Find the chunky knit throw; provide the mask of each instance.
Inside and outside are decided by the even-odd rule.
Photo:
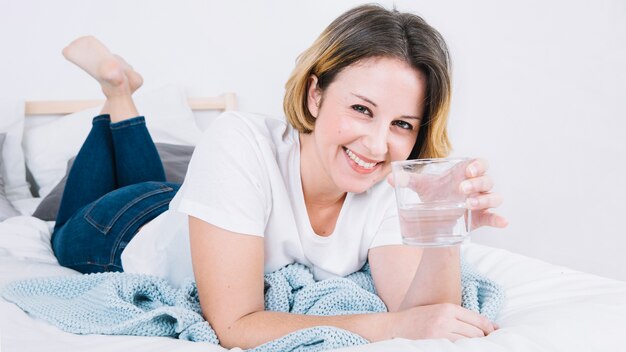
[[[172,288],[165,280],[151,276],[124,273],[95,274],[33,279],[11,283],[3,289],[2,296],[33,316],[44,320],[68,332],[80,334],[98,334],[152,336],[168,336],[186,340],[219,344],[217,337],[211,326],[202,318],[195,283],[190,282],[181,289]],[[386,306],[376,294],[372,279],[367,265],[360,271],[343,278],[315,281],[309,268],[300,264],[291,264],[265,276],[265,310],[316,315],[339,315],[365,313],[386,312]],[[357,334],[334,327],[322,326],[297,331],[257,347],[250,351],[318,351],[363,344],[369,342]],[[475,272],[466,265],[462,265],[462,290],[463,306],[478,312],[494,320],[503,302],[503,291],[498,285]]]

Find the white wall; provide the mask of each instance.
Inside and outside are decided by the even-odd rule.
[[[398,9],[421,14],[446,37],[453,56],[455,93],[450,128],[456,155],[483,156],[490,161],[497,190],[506,197],[500,211],[511,220],[506,230],[481,229],[475,232],[474,240],[597,274],[626,280],[626,232],[623,225],[626,197],[626,2],[620,0],[590,1],[444,1],[394,1]],[[63,59],[59,50],[77,36],[93,33],[114,51],[123,55],[145,76],[145,90],[172,83],[185,87],[189,95],[214,95],[226,90],[238,92],[240,109],[281,115],[283,86],[298,54],[305,49],[331,20],[360,1],[216,1],[208,0],[168,1],[0,0],[0,94],[8,98],[31,99],[99,98],[100,92],[91,79]],[[389,7],[392,1],[380,2]]]

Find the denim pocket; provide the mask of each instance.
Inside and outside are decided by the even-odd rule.
[[[83,218],[101,233],[107,235],[111,229],[122,215],[128,214],[124,217],[129,221],[143,217],[148,212],[153,209],[155,204],[170,200],[171,196],[164,193],[173,192],[173,188],[161,182],[156,182],[150,181],[124,187],[108,193],[97,200],[88,208]]]

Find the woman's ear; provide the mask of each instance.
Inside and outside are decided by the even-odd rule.
[[[318,85],[318,78],[314,74],[310,75],[308,80],[307,97],[307,105],[309,111],[313,117],[317,118],[319,111],[321,101],[322,97],[322,92]]]

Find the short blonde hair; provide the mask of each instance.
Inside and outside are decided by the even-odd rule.
[[[421,123],[417,139],[409,158],[427,158],[444,157],[449,154],[451,147],[447,134],[447,120],[450,108],[451,90],[450,60],[447,46],[442,36],[419,16],[408,13],[401,13],[396,10],[387,10],[377,5],[363,5],[347,11],[332,22],[321,34],[312,45],[298,57],[295,68],[285,86],[286,90],[283,105],[288,122],[302,133],[310,133],[314,130],[315,119],[308,109],[307,96],[309,77],[314,74],[318,79],[318,87],[323,90],[331,83],[339,72],[346,67],[365,59],[377,57],[398,58],[425,75],[427,79],[425,113]]]

